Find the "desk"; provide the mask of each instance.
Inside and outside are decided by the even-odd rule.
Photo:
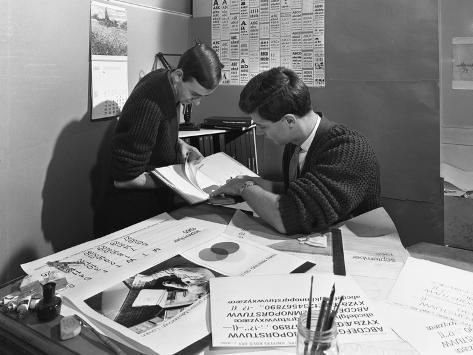
[[[32,314],[22,321],[18,321],[13,315],[9,316],[0,313],[0,347],[3,354],[92,354],[96,355],[113,354],[109,349],[98,340],[92,332],[85,330],[78,337],[62,342],[58,340],[58,319],[45,323],[40,323],[36,320],[36,316]],[[386,221],[386,215],[376,210],[366,215],[372,219],[361,219],[345,224],[364,237],[347,237],[344,241],[345,249],[347,253],[356,248],[364,248],[391,245],[394,250],[400,244],[399,237],[394,230],[390,230],[389,217]],[[423,258],[473,271],[473,252],[421,243],[407,249],[413,256]],[[418,354],[408,343],[400,340],[389,342],[372,342],[360,344],[341,344],[341,354],[397,354]],[[186,216],[208,220],[226,225],[231,219],[235,210],[203,204],[193,207],[185,207],[170,213],[174,218],[179,219]],[[377,277],[374,273],[372,276],[356,275],[354,277],[366,294],[374,301],[383,301],[387,297],[396,277]],[[220,353],[208,349],[209,336],[181,352],[183,354],[207,354]],[[329,261],[321,255],[310,254],[310,257],[317,261],[320,269],[330,269],[329,265],[323,265]],[[0,288],[0,296],[7,295],[15,285],[15,281]],[[120,344],[119,346],[128,354],[136,355],[140,353]],[[383,231],[384,236],[375,237],[377,231]],[[350,273],[350,267],[347,263],[347,272]],[[369,225],[374,221],[376,225]]]

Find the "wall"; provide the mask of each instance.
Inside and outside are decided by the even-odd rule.
[[[331,0],[326,2],[326,30],[325,34],[326,64],[326,87],[310,89],[314,106],[329,118],[352,127],[364,133],[374,145],[381,165],[383,204],[394,220],[404,243],[409,245],[419,241],[443,242],[442,190],[440,185],[439,126],[438,9],[436,0],[357,0],[351,1]],[[237,104],[241,86],[223,86],[193,111],[195,120],[201,120],[206,116],[219,114],[231,116],[240,114]],[[279,160],[282,149],[260,136],[258,142],[261,174],[265,177],[278,177],[280,166]],[[210,1],[194,2],[194,13],[203,15],[192,20],[193,33],[210,44]]]
[[[114,120],[89,122],[89,60],[89,0],[46,0],[40,1],[6,0],[0,8],[0,106],[2,110],[0,122],[0,284],[20,274],[20,264],[85,241],[92,237],[93,215],[102,188],[107,156],[108,140],[114,126]],[[133,88],[141,71],[148,72],[158,51],[181,52],[188,47],[190,17],[159,12],[148,8],[125,5],[128,11],[129,57],[129,88]],[[191,10],[190,0],[176,2],[169,0],[142,0],[143,5],[167,8],[189,14]]]
[[[441,103],[442,161],[464,170],[473,171],[473,120],[472,116],[473,108],[473,90],[452,90],[452,62],[453,58],[452,37],[473,37],[473,2],[469,0],[440,0],[440,51]]]
[[[473,90],[452,90],[452,62],[453,58],[452,37],[473,37],[473,2],[469,0],[439,0],[440,14],[439,24],[440,44],[441,130],[441,148],[442,162],[469,173],[473,176]],[[445,207],[446,220],[455,222],[446,224],[445,240],[447,244],[469,249],[473,249],[473,226],[471,218],[471,211],[473,211],[473,201],[464,201],[447,197]]]

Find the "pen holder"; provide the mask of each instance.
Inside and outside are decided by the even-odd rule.
[[[330,329],[322,331],[315,331],[315,325],[317,324],[318,318],[316,314],[312,315],[310,324],[314,325],[310,330],[306,328],[307,322],[307,312],[304,312],[300,317],[298,322],[297,343],[296,353],[299,355],[339,355],[339,350],[337,338],[338,333],[337,331],[336,322],[334,321]]]

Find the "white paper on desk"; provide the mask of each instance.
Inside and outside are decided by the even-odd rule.
[[[250,240],[261,245],[264,245],[274,249],[288,253],[294,256],[303,258],[317,265],[317,271],[328,272],[332,272],[332,257],[329,249],[316,247],[308,245],[296,239],[300,237],[305,237],[305,235],[300,234],[289,236],[279,233],[272,227],[259,217],[250,216],[240,211],[236,211],[232,219],[226,228],[225,233],[235,238],[239,239]]]
[[[401,242],[389,215],[381,208],[369,212],[345,222],[340,228],[343,239],[344,254],[347,273],[354,276],[396,279],[403,266],[408,254]],[[289,237],[279,233],[261,219],[252,217],[244,213],[237,211],[226,228],[225,233],[240,239],[248,239],[260,244],[279,250],[303,257],[317,264],[317,271],[332,272],[333,268],[332,263],[331,248],[318,248],[301,243],[296,239],[304,235],[294,235]],[[371,222],[374,226],[375,232],[367,233],[368,226]],[[358,231],[361,235],[354,234],[353,230]],[[388,234],[380,235],[381,231]]]
[[[121,337],[136,347],[149,353],[171,354],[180,350],[209,334],[208,279],[229,275],[272,273],[289,273],[306,261],[245,241],[237,241],[216,231],[205,230],[194,235],[174,248],[161,251],[143,258],[99,278],[92,280],[87,285],[63,294],[65,299],[103,329],[117,337]],[[164,289],[168,290],[165,306],[131,307],[135,298],[140,292],[139,288],[150,289]],[[143,279],[148,280],[146,284],[140,284]],[[139,285],[138,289],[134,289],[135,284]]]
[[[193,218],[185,218],[176,221],[166,213],[152,218],[98,239],[93,240],[31,262],[22,265],[23,270],[28,274],[41,279],[58,269],[46,265],[47,261],[80,261],[84,263],[71,265],[60,269],[66,276],[70,288],[74,288],[84,283],[88,283],[95,278],[168,248],[173,248],[184,242],[194,234],[205,229],[211,229],[222,232],[226,227],[221,224]]]
[[[382,307],[378,307],[391,326],[392,330],[396,332],[399,336],[412,345],[419,353],[424,355],[441,354],[473,354],[473,327],[461,324],[427,313],[418,311],[407,307],[394,304],[384,303]]]
[[[210,292],[212,339],[213,346],[234,347],[293,346],[296,344],[297,324],[300,315],[307,310],[310,275],[306,274],[292,274],[290,275],[276,275],[218,278],[210,279]],[[322,298],[329,295],[332,285],[336,285],[336,303],[343,294],[345,298],[341,305],[337,319],[338,337],[340,343],[351,343],[371,341],[384,341],[397,339],[389,327],[380,318],[364,293],[352,278],[336,276],[328,274],[316,274],[314,278],[313,299],[314,312],[318,312]]]
[[[473,326],[473,273],[433,262],[410,257],[406,262],[389,296],[389,301],[399,304],[461,323]]]
[[[340,229],[342,233],[344,254],[345,262],[347,273],[353,276],[361,276],[377,278],[383,278],[392,280],[396,280],[403,266],[409,255],[403,246],[397,233],[373,237],[361,237],[352,232],[345,224]]]

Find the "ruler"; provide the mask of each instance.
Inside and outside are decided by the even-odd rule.
[[[332,249],[333,269],[333,273],[336,275],[346,276],[346,271],[345,266],[343,246],[342,235],[341,230],[337,228],[333,228],[331,231]]]

